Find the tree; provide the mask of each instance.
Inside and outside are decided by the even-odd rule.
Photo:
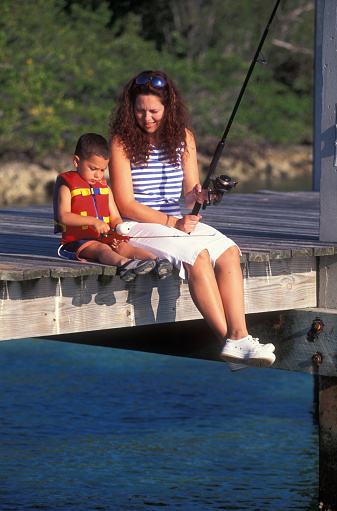
[[[248,1],[214,0],[210,3],[205,0],[157,0],[155,10],[151,0],[117,0],[106,2],[98,0],[26,0],[20,4],[2,0],[0,7],[0,154],[9,151],[22,152],[33,156],[48,151],[71,151],[79,135],[86,131],[96,131],[106,136],[109,115],[121,88],[130,77],[145,69],[163,69],[174,79],[189,105],[198,140],[207,135],[220,136],[233,106],[270,13],[263,0]],[[248,136],[252,139],[300,143],[310,139],[312,122],[311,115],[314,30],[313,1],[297,0],[295,9],[292,4],[278,13],[263,50],[268,58],[268,66],[256,66],[231,133],[231,139],[240,141]]]
[[[95,12],[73,5],[73,17],[68,16],[53,0],[27,0],[20,5],[4,0],[0,8],[1,31],[0,48],[2,72],[0,76],[1,95],[0,100],[0,152],[15,150],[33,155],[48,150],[68,150],[83,131],[97,131],[106,136],[109,113],[123,84],[135,71],[136,64],[134,56],[139,52],[145,55],[144,63],[153,62],[159,64],[160,58],[152,43],[145,43],[138,37],[139,21],[135,16],[128,17],[125,24],[130,35],[126,37],[115,37],[114,29],[108,28],[111,13],[103,2]]]

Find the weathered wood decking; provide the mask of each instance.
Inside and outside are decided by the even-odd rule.
[[[52,206],[22,208],[13,207],[0,210],[0,340],[30,337],[45,337],[78,342],[122,347],[124,337],[131,327],[138,326],[137,331],[132,329],[133,341],[124,342],[126,348],[136,348],[216,359],[217,346],[190,297],[187,282],[181,280],[176,273],[168,279],[160,281],[152,274],[137,278],[134,283],[124,284],[115,273],[115,268],[92,263],[66,262],[57,257],[58,238],[53,235]],[[254,332],[254,325],[269,331],[268,338],[277,344],[280,333],[290,340],[294,328],[309,330],[318,305],[320,266],[336,261],[337,243],[320,243],[319,238],[319,194],[315,192],[294,192],[286,193],[265,191],[247,195],[236,193],[225,195],[220,207],[211,206],[201,213],[204,220],[234,239],[242,250],[241,258],[245,289],[245,304],[248,322]],[[313,372],[312,355],[319,349],[325,353],[324,374],[335,375],[337,367],[334,340],[330,338],[329,357],[320,344],[309,345],[303,330],[295,349],[301,351],[301,356],[285,360],[285,352],[289,353],[289,344],[283,343],[284,356],[279,353],[275,367]],[[176,342],[165,348],[158,340],[157,325],[174,323]],[[195,337],[189,343],[186,324],[191,320],[197,320],[200,331],[206,328],[208,340],[199,342]],[[260,313],[272,313],[273,317],[257,321]],[[307,362],[303,366],[303,352]],[[312,315],[303,314],[312,309]],[[292,350],[296,346],[291,339]]]

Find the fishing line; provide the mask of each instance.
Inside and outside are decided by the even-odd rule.
[[[250,78],[256,63],[261,58],[260,54],[265,40],[269,31],[272,22],[280,2],[280,0],[276,0],[276,2],[256,51],[237,99],[223,135],[218,144],[210,165],[206,178],[202,186],[203,189],[208,189],[211,180],[224,148],[227,137],[233,122],[241,101]],[[198,215],[201,205],[197,202],[196,202],[192,211],[191,215]],[[228,176],[220,176],[229,179]],[[217,192],[222,193],[221,189]],[[224,191],[230,191],[230,185],[229,189]],[[217,203],[220,202],[218,198]],[[233,182],[233,186],[235,186]]]
[[[261,84],[265,82],[265,76],[267,72],[267,66],[269,62],[269,58],[273,44],[271,40],[267,48],[264,52],[260,51],[259,57],[256,62],[262,65],[256,67],[258,70],[256,74],[255,87],[255,92],[250,96],[253,98],[252,105],[249,111],[249,117],[248,122],[246,126],[245,132],[246,134],[251,132],[251,129],[256,112],[257,100],[260,94]],[[278,22],[275,27],[273,31],[273,39],[277,38],[277,34],[281,33],[281,20],[283,16],[287,2],[285,1],[282,8],[282,4],[280,4],[278,14]],[[239,164],[243,161],[245,156],[249,138],[245,136],[241,145],[241,149],[238,160]]]
[[[131,239],[135,239],[146,238],[146,239],[151,238],[177,238],[186,239],[186,236],[176,235],[157,235],[159,236],[154,235],[152,236],[126,236]],[[189,235],[189,239],[197,237],[212,237],[216,235],[216,233],[208,234],[193,234]],[[188,236],[188,235],[186,232],[185,234]]]
[[[255,86],[255,92],[251,91],[252,105],[249,110],[249,117],[248,122],[246,125],[245,133],[249,135],[254,121],[256,110],[257,103],[257,99],[259,96],[261,85],[264,81],[264,77],[267,71],[267,67],[271,50],[271,43],[269,43],[268,48],[263,52],[260,50],[258,58],[255,61],[261,65],[256,67],[257,73],[256,71]],[[240,164],[244,159],[249,139],[248,135],[243,137],[243,142],[241,145],[241,149],[238,160]],[[280,23],[276,26],[279,27]],[[275,29],[273,32],[275,33]]]

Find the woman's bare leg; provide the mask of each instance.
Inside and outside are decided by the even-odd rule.
[[[240,339],[248,335],[245,318],[243,281],[242,272],[240,264],[239,252],[236,246],[232,246],[223,253],[217,260],[215,266],[215,273],[218,287],[228,324],[229,333],[229,337],[235,340]]]
[[[275,348],[272,344],[261,344],[255,339],[248,335],[245,319],[244,304],[243,282],[238,249],[234,247],[230,247],[217,259],[214,272],[207,250],[203,250],[197,258],[193,266],[185,265],[187,271],[191,295],[195,304],[207,322],[224,346],[221,352],[221,358],[229,363],[232,371],[239,370],[249,366],[268,367],[276,360],[273,352]],[[227,324],[229,329],[227,337]]]
[[[185,264],[188,276],[188,283],[191,296],[196,306],[221,342],[226,337],[227,331],[227,324],[221,297],[218,286],[210,259],[209,254],[207,250],[203,250],[198,256],[193,266]]]
[[[207,250],[202,251],[197,258],[193,266],[185,264],[188,275],[188,279],[191,296],[196,306],[219,339],[222,340],[228,336],[233,339],[240,339],[248,335],[245,318],[244,303],[243,281],[238,249],[234,245],[224,252],[218,259],[215,266],[215,274]]]

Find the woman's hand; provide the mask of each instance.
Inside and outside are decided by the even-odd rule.
[[[175,228],[181,230],[182,232],[189,233],[194,231],[199,221],[202,217],[201,215],[187,215],[182,218],[178,219],[176,223]]]
[[[209,200],[209,194],[208,196],[209,189],[203,189],[200,183],[197,183],[193,188],[192,192],[194,201],[198,202],[198,203],[202,204],[206,201],[208,204]]]
[[[187,194],[185,197],[185,202],[188,208],[193,209],[194,206],[196,202],[203,204],[206,200],[206,203],[209,203],[209,189],[203,189],[200,183],[196,183]]]

